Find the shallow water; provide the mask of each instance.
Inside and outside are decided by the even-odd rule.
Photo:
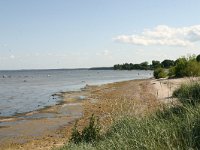
[[[61,100],[57,97],[51,95],[58,92],[79,90],[87,84],[92,85],[97,85],[101,84],[127,80],[148,78],[152,76],[152,71],[124,71],[102,70],[66,70],[32,70],[10,71],[0,71],[0,116],[10,116],[14,115],[18,113],[23,113],[32,111],[49,106],[54,105]]]

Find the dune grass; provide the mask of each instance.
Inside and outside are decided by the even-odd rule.
[[[199,103],[200,103],[200,82],[198,81],[194,82],[189,83],[191,84],[186,84],[180,85],[182,86],[178,89],[174,91],[173,96],[178,98],[183,104],[190,104],[195,105]]]
[[[114,150],[123,149],[154,150],[160,149],[164,150],[177,149],[200,149],[200,104],[196,103],[196,99],[200,99],[200,95],[196,93],[200,86],[196,82],[195,84],[187,85],[187,88],[181,86],[176,92],[175,90],[174,96],[177,96],[184,105],[171,107],[155,113],[150,116],[141,118],[125,117],[115,122],[109,130],[101,136],[98,140],[91,142],[85,142],[83,141],[78,144],[70,143],[59,150],[75,149],[80,150],[84,149],[91,150]],[[189,99],[190,103],[183,103]],[[191,101],[195,101],[195,103],[191,103]]]

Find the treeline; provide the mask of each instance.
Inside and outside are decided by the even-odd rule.
[[[116,70],[154,70],[154,77],[157,78],[166,78],[164,77],[174,78],[196,76],[200,76],[200,55],[196,56],[197,55],[191,55],[193,56],[186,57],[182,57],[175,60],[166,59],[161,62],[157,60],[152,60],[152,63],[150,64],[149,65],[146,61],[139,64],[127,63],[122,64],[118,64],[114,65],[113,69]]]
[[[113,67],[92,67],[94,68],[89,68],[89,70],[113,70]]]
[[[117,64],[113,66],[114,70],[152,70],[160,67],[167,68],[171,68],[169,67],[174,66],[175,62],[175,61],[167,59],[161,62],[156,60],[154,60],[152,62],[152,64],[148,64],[148,62],[146,62],[146,61],[139,64],[127,63],[121,64]]]
[[[193,76],[194,77],[200,76],[200,55],[196,56],[197,55],[191,55],[193,56],[186,57],[182,57],[176,60],[172,66],[172,64],[168,67],[163,67],[161,66],[154,69],[154,77],[157,78],[163,78],[167,77],[172,78],[189,77]]]
[[[144,63],[136,64],[130,63],[118,64],[114,65],[113,69],[114,67],[114,70],[147,70],[151,69],[151,66],[147,64],[149,63],[147,62],[142,62]]]

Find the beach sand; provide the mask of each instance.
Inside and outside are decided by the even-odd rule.
[[[184,82],[189,82],[195,79],[187,78],[181,79],[162,79],[158,80],[154,79],[136,80],[112,83],[99,86],[87,86],[80,91],[60,93],[56,95],[62,96],[63,100],[60,104],[32,112],[15,116],[11,118],[0,118],[1,125],[0,130],[0,149],[19,149],[26,150],[24,149],[47,150],[64,145],[69,139],[71,133],[71,129],[78,118],[78,128],[82,129],[88,122],[89,117],[93,114],[100,118],[100,123],[102,128],[102,132],[106,131],[113,122],[123,116],[130,116],[139,117],[148,115],[160,108],[164,104],[174,103],[177,100],[171,98],[172,92]]]

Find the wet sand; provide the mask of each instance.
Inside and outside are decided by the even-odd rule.
[[[0,149],[23,149],[21,150],[30,149],[40,149],[47,150],[64,145],[69,139],[74,122],[79,119],[78,125],[79,129],[83,128],[88,122],[88,118],[93,114],[99,117],[102,128],[102,132],[107,130],[106,129],[111,125],[114,120],[124,116],[125,115],[139,117],[150,114],[158,109],[162,105],[174,101],[171,97],[173,90],[177,88],[181,83],[189,81],[191,79],[180,79],[162,80],[149,79],[145,80],[136,80],[112,83],[99,86],[87,86],[80,91],[72,92],[58,93],[57,95],[63,97],[63,101],[60,104],[25,114],[21,114],[11,118],[0,118]]]

